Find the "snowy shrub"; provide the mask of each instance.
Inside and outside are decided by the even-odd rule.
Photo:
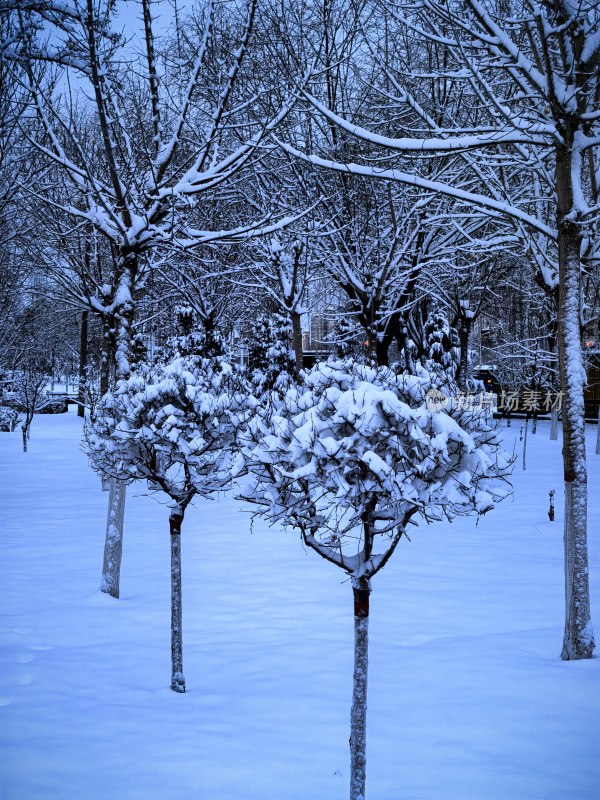
[[[231,367],[224,362],[218,362],[218,368],[209,360],[191,356],[177,358],[165,365],[159,364],[141,367],[126,380],[120,381],[112,392],[107,393],[99,405],[95,421],[86,427],[86,449],[94,469],[103,475],[126,482],[143,479],[150,481],[153,488],[162,488],[181,506],[189,495],[209,493],[222,487],[228,478],[229,449],[238,420],[237,411],[243,403],[236,377]]]
[[[456,332],[451,326],[445,314],[439,308],[434,308],[429,314],[424,324],[423,331],[425,340],[426,356],[425,364],[435,375],[444,372],[450,380],[455,378],[458,368],[460,357],[460,350],[458,344],[458,336]]]
[[[251,390],[256,397],[260,397],[274,390],[278,395],[282,395],[294,381],[296,372],[294,354],[290,346],[290,342],[292,334],[292,326],[287,316],[280,312],[276,312],[271,316],[262,315],[259,319],[250,345],[248,370],[250,379]]]
[[[36,413],[41,414],[57,414],[66,413],[68,410],[68,402],[66,397],[43,397],[40,406],[36,409]]]
[[[280,408],[273,413],[258,411],[244,436],[244,455],[251,474],[243,495],[261,506],[268,517],[300,529],[316,550],[343,559],[346,571],[356,576],[376,571],[379,561],[372,557],[368,566],[358,558],[360,535],[355,534],[367,518],[376,524],[374,531],[386,541],[414,515],[430,520],[470,513],[483,514],[510,491],[506,481],[511,459],[501,451],[497,437],[483,414],[445,407],[429,411],[426,395],[433,387],[431,376],[422,369],[419,375],[399,375],[387,368],[376,368],[350,362],[334,361],[319,364],[304,375],[304,384],[288,389]]]
[[[0,432],[13,432],[19,420],[19,413],[15,408],[5,407],[0,409]]]
[[[167,342],[169,354],[174,358],[194,356],[217,361],[223,357],[226,351],[225,341],[215,326],[212,316],[207,319],[201,320],[195,310],[190,306],[180,305],[175,308],[175,333]]]

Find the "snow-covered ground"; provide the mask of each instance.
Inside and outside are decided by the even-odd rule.
[[[170,691],[169,540],[167,509],[134,487],[128,498],[120,601],[99,593],[106,498],[79,447],[81,420],[72,414],[35,418],[29,454],[20,453],[20,432],[0,435],[1,581],[0,658],[0,797],[8,800],[343,800],[348,794],[348,743],[352,658],[352,592],[338,570],[303,550],[297,537],[255,522],[233,500],[201,501],[187,513],[183,531],[184,665],[188,691],[182,696]],[[600,660],[566,663],[560,660],[563,610],[561,462],[560,442],[550,442],[547,421],[528,443],[528,470],[515,466],[515,496],[480,520],[415,528],[374,583],[372,599],[367,774],[368,800],[589,800],[600,796]],[[590,563],[593,617],[600,635],[600,456],[594,455],[595,427],[590,425],[588,444],[590,475]],[[548,490],[557,489],[556,522],[547,521]],[[509,450],[518,434],[521,423],[515,420],[504,436]]]

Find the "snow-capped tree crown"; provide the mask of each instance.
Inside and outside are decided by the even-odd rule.
[[[239,379],[229,364],[192,356],[178,357],[168,363],[142,366],[127,379],[119,381],[115,389],[103,398],[95,421],[86,428],[86,449],[94,469],[102,475],[128,482],[144,478],[163,490],[178,503],[186,505],[195,493],[204,495],[223,488],[229,479],[230,454],[244,401],[239,389]]]
[[[502,450],[496,433],[482,413],[455,409],[451,403],[428,403],[428,392],[434,388],[431,375],[422,369],[417,375],[398,374],[386,367],[375,368],[347,360],[321,363],[303,374],[303,383],[289,388],[281,403],[258,409],[242,437],[242,452],[249,475],[239,494],[262,507],[260,513],[300,530],[307,544],[354,575],[373,575],[382,565],[412,516],[430,520],[485,513],[511,491],[507,480],[512,458]],[[385,551],[380,557],[364,551],[363,535],[365,522],[369,527],[369,535],[379,535]]]

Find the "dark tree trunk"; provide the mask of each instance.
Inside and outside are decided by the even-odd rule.
[[[459,337],[460,343],[460,360],[457,378],[457,384],[462,391],[467,391],[468,365],[468,352],[470,335],[471,321],[468,319],[462,318]]]
[[[388,355],[390,343],[390,339],[384,335],[380,338],[375,336],[376,360],[378,366],[389,366],[389,357]]]
[[[89,312],[86,310],[81,313],[80,341],[79,376],[78,402],[77,415],[83,418],[85,415],[85,404],[86,384],[88,353],[88,316]]]
[[[171,687],[174,692],[185,693],[185,680],[183,671],[182,620],[182,595],[181,572],[181,526],[183,519],[182,514],[170,513],[171,564],[171,638],[172,672]]]
[[[303,351],[302,340],[301,317],[298,312],[292,311],[290,315],[292,327],[293,344],[296,372],[299,373],[303,367]]]

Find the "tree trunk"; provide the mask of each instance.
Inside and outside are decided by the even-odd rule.
[[[463,391],[467,391],[468,363],[468,355],[470,332],[471,325],[470,320],[462,318],[459,337],[460,345],[460,360],[457,378],[457,386]]]
[[[290,315],[292,327],[293,343],[296,371],[298,373],[303,369],[303,352],[302,339],[301,316],[298,312],[292,311]]]
[[[354,597],[354,630],[355,634],[354,653],[353,694],[351,717],[350,752],[351,757],[350,800],[365,800],[366,778],[366,731],[367,709],[368,667],[368,634],[370,585],[368,581],[353,589]]]
[[[383,333],[380,339],[379,336],[375,336],[376,362],[378,366],[389,366],[389,352],[390,340]]]
[[[100,396],[102,397],[108,392],[110,384],[110,367],[112,359],[112,352],[111,321],[107,315],[103,315],[102,320],[102,345],[100,369]]]
[[[183,515],[173,512],[170,516],[171,564],[171,637],[172,671],[171,687],[174,692],[185,693],[185,679],[183,673],[182,622],[181,554],[181,527]]]
[[[524,428],[523,442],[522,465],[523,471],[526,471],[526,455],[528,432],[529,422],[529,418],[527,415]]]
[[[550,440],[554,441],[558,439],[558,409],[552,409],[551,412],[550,437]]]
[[[28,425],[23,424],[25,425],[22,425],[22,434],[23,452],[26,453],[27,451],[28,429]]]
[[[564,130],[567,146],[557,152],[556,173],[559,273],[559,369],[563,406],[562,415],[565,494],[564,515],[565,592],[566,611],[562,658],[566,660],[591,658],[594,648],[594,638],[590,615],[587,533],[587,478],[585,444],[585,424],[583,391],[586,379],[581,349],[580,313],[581,309],[581,231],[577,221],[570,218],[573,211],[571,131]]]
[[[88,353],[88,311],[84,310],[81,315],[79,366],[79,379],[77,415],[83,418],[85,415],[85,396]]]
[[[133,319],[135,309],[133,299],[133,293],[138,261],[136,253],[121,253],[117,263],[117,271],[121,274],[117,291],[120,301],[114,315],[115,334],[116,344],[114,350],[116,380],[127,379],[130,373],[130,357]],[[119,597],[120,574],[126,491],[126,486],[122,481],[113,480],[110,487],[101,590],[117,598]],[[110,326],[108,340],[110,343]]]
[[[126,483],[112,479],[110,484],[105,544],[102,577],[100,590],[116,598],[119,598],[120,571],[122,552],[122,543],[125,503],[126,489]]]

